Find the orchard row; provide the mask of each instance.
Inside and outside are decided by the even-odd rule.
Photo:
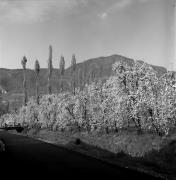
[[[26,124],[30,127],[47,128],[57,131],[67,131],[75,128],[79,131],[85,131],[89,132],[94,131],[104,131],[108,133],[111,131],[117,132],[121,129],[131,127],[135,129],[138,133],[142,133],[145,130],[150,130],[154,131],[159,135],[167,135],[171,129],[175,127],[176,123],[176,103],[175,74],[169,71],[161,77],[157,77],[154,69],[149,64],[139,61],[134,61],[133,66],[126,64],[123,62],[113,64],[112,68],[113,70],[113,75],[104,82],[97,80],[88,85],[85,86],[84,89],[75,88],[74,93],[66,92],[61,92],[57,94],[52,94],[51,91],[48,95],[44,95],[36,101],[36,97],[32,97],[24,106],[23,105],[17,113],[7,114],[1,117],[1,125],[8,121],[13,121],[16,123]]]

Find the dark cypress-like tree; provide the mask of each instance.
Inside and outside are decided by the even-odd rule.
[[[28,101],[27,90],[26,74],[26,68],[27,58],[24,56],[21,62],[23,69],[23,84],[24,98],[24,105],[26,106]]]
[[[59,70],[60,78],[60,82],[61,80],[60,84],[61,92],[62,92],[64,88],[63,87],[63,78],[65,70],[65,61],[63,56],[61,56],[60,61],[59,68],[60,66],[60,72]]]
[[[35,65],[36,79],[36,103],[39,104],[39,76],[40,68],[39,61],[37,60],[35,61]]]
[[[49,48],[49,52],[48,67],[48,93],[51,94],[52,94],[51,79],[52,74],[53,70],[52,59],[52,47],[50,44]]]
[[[76,66],[76,59],[74,54],[72,55],[71,66],[71,82],[72,92],[75,96],[76,82],[75,78]]]

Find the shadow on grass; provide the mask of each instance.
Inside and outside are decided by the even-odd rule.
[[[154,150],[147,154],[143,157],[133,157],[123,152],[120,152],[116,154],[111,152],[110,151],[99,148],[100,147],[90,145],[82,141],[78,138],[77,138],[73,141],[71,141],[65,146],[70,149],[87,155],[119,166],[122,167],[130,168],[131,169],[136,170],[150,174],[154,176],[159,177],[171,179],[175,179],[176,175],[176,141],[173,141],[166,145],[159,151]]]
[[[164,173],[165,174],[171,178],[173,177],[176,178],[176,140],[172,140],[172,141],[165,145],[158,151],[154,150],[146,154],[143,158],[139,159],[139,161],[143,163],[146,166],[154,167],[155,171],[160,171],[160,173]]]

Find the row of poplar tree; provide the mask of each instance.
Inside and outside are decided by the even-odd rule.
[[[52,56],[52,47],[50,44],[49,49],[48,67],[48,77],[47,84],[48,94],[52,94],[52,90],[51,81],[53,71]],[[24,100],[24,105],[27,105],[28,99],[27,87],[26,74],[26,69],[27,59],[25,55],[22,59],[21,63],[23,68],[23,82]],[[34,68],[36,75],[36,101],[38,105],[39,103],[39,97],[40,99],[39,92],[39,81],[40,65],[38,60],[36,60],[35,63]],[[76,59],[74,54],[72,55],[71,66],[72,80],[71,85],[72,89],[72,93],[75,94],[75,90],[76,86],[74,75],[75,75],[76,67]],[[63,56],[61,56],[59,66],[59,72],[61,81],[60,85],[61,93],[63,90],[63,78],[65,70],[65,60]]]

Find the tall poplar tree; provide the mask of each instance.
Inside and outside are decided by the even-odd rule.
[[[40,68],[39,61],[37,60],[35,61],[35,65],[36,79],[36,103],[39,104],[39,76]]]
[[[71,66],[71,80],[72,78],[71,83],[72,88],[72,92],[75,96],[76,82],[75,78],[76,66],[76,59],[74,54],[72,55]]]
[[[21,62],[23,69],[23,86],[24,98],[23,102],[26,107],[28,99],[27,93],[27,89],[26,74],[26,68],[27,58],[24,56]]]
[[[64,88],[63,87],[63,78],[65,70],[65,61],[63,56],[61,56],[60,61],[59,67],[60,71],[59,70],[60,77],[60,81],[61,81],[60,85],[61,91],[62,92]]]
[[[48,93],[51,94],[52,94],[51,79],[53,70],[52,59],[52,47],[50,44],[49,48],[49,52],[48,67]]]

